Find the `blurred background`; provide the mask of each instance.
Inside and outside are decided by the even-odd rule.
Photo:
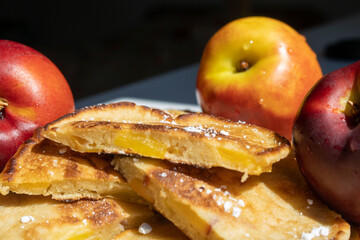
[[[259,15],[273,17],[286,22],[300,32],[306,29],[347,16],[359,11],[360,7],[360,0],[344,0],[340,2],[336,0],[321,1],[307,0],[298,1],[276,0],[269,1],[261,0],[186,0],[176,1],[166,0],[100,1],[91,0],[85,1],[6,1],[0,0],[0,38],[16,41],[35,48],[53,61],[63,73],[68,81],[76,100],[97,93],[137,81],[181,67],[196,63],[200,60],[203,48],[211,36],[222,26],[230,21],[244,16]]]

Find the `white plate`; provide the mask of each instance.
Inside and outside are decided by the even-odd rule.
[[[136,98],[117,98],[106,102],[104,103],[109,103],[125,101],[131,102],[135,103],[139,105],[144,105],[153,108],[157,108],[165,110],[167,109],[182,110],[187,110],[195,112],[199,112],[202,110],[201,109],[198,105],[186,104],[170,102],[153,100],[144,99]]]

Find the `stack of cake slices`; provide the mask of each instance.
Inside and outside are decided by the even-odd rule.
[[[0,176],[0,239],[196,239],[350,239],[350,225],[338,214],[331,210],[308,188],[299,171],[288,141],[270,130],[241,122],[235,122],[200,113],[153,109],[127,102],[93,106],[78,110],[38,129],[32,138],[25,142],[7,164]]]

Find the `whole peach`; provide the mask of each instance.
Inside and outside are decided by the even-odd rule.
[[[302,35],[285,23],[268,17],[247,17],[230,22],[213,35],[204,49],[197,78],[196,88],[198,101],[204,112],[228,118],[236,121],[240,120],[271,129],[290,139],[293,121],[301,102],[309,90],[322,75],[321,69],[315,54]]]
[[[52,62],[42,54],[35,50],[22,44],[6,40],[0,40],[0,170],[4,167],[9,158],[14,154],[22,142],[29,138],[33,133],[36,128],[56,119],[61,116],[74,110],[74,99],[70,88],[64,76]]]

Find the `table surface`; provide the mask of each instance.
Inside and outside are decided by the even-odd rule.
[[[176,104],[186,104],[184,106],[191,108],[197,105],[195,94],[196,77],[199,64],[195,63],[185,67],[152,77],[127,85],[104,92],[93,95],[76,101],[76,108],[94,105],[96,104],[121,100],[131,100],[137,102],[146,104],[148,102],[153,106],[158,104],[169,103],[175,106],[179,106]],[[329,59],[325,54],[325,50],[328,45],[344,39],[360,38],[360,33],[359,29],[360,23],[360,13],[351,16],[311,28],[301,32],[306,38],[309,44],[317,55],[320,64],[324,75],[325,74],[355,62],[354,60]]]

